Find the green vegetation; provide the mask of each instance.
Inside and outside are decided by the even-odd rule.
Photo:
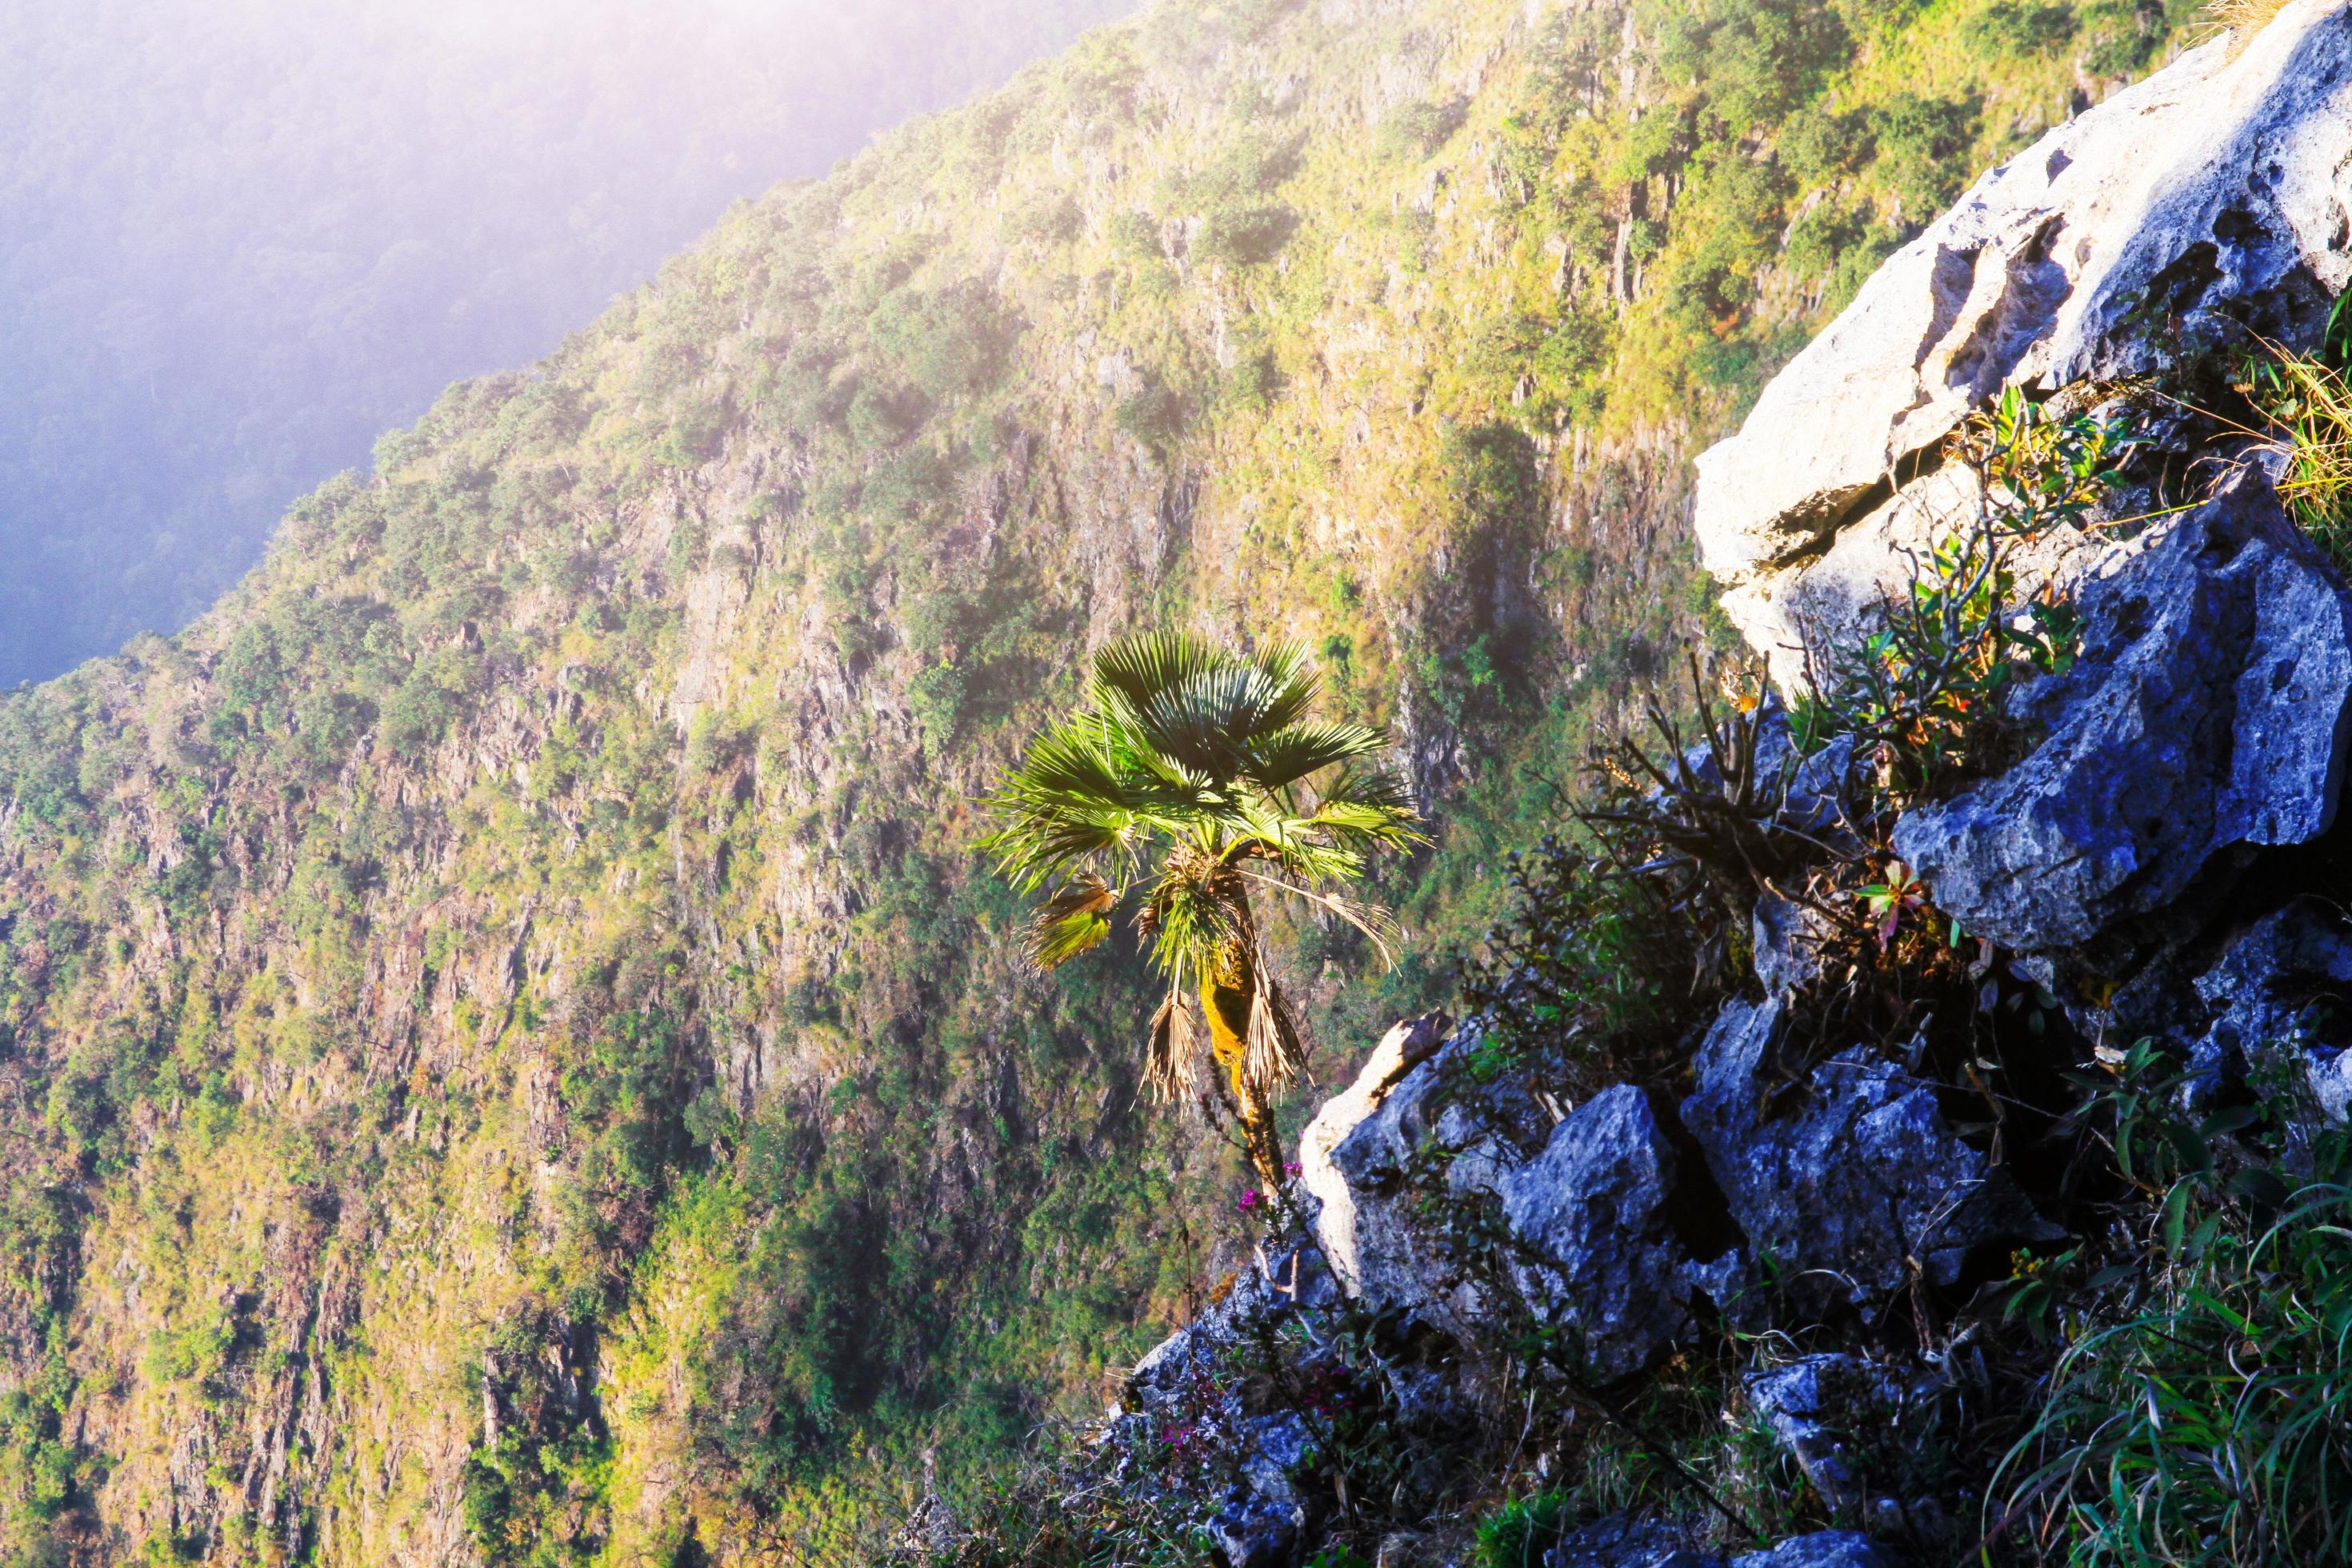
[[[2035,1264],[2010,1302],[2011,1314],[2066,1342],[2032,1426],[2008,1457],[2002,1524],[2028,1542],[2063,1549],[2067,1563],[2097,1565],[2190,1561],[2235,1565],[2329,1562],[2352,1552],[2352,1445],[2347,1438],[2352,1377],[2345,1337],[2352,1309],[2352,1134],[2330,1129],[2305,1149],[2290,1149],[2281,1109],[2293,1103],[2291,1084],[2265,1101],[2197,1115],[2181,1110],[2184,1078],[2143,1042],[2086,1108],[2112,1118],[2115,1166],[2133,1194],[2126,1220],[2099,1245]]]
[[[1975,469],[1987,498],[1978,516],[1931,539],[1906,593],[1885,607],[1885,623],[1853,648],[1808,649],[1813,689],[1794,703],[1800,747],[1815,752],[1834,738],[1849,737],[1877,766],[1883,787],[1893,800],[1908,800],[1997,762],[2007,741],[2000,700],[2011,683],[2070,668],[2079,645],[2080,614],[2047,586],[2021,599],[2011,561],[2014,549],[2082,516],[2114,483],[2129,438],[2123,422],[2049,416],[2011,387],[1990,413],[1971,424],[1954,442],[1955,457]]]
[[[1133,922],[1171,988],[1152,1017],[1146,1079],[1160,1100],[1212,1100],[1220,1090],[1202,1055],[1219,1069],[1265,1193],[1283,1186],[1283,1160],[1270,1102],[1307,1065],[1302,1029],[1269,953],[1255,904],[1287,895],[1382,943],[1389,914],[1327,889],[1362,878],[1370,851],[1423,844],[1403,781],[1379,761],[1388,739],[1371,727],[1317,718],[1321,682],[1297,647],[1263,647],[1240,656],[1181,633],[1125,639],[1096,655],[1085,708],[1036,739],[996,796],[1001,827],[980,846],[1024,895],[1052,888],[1031,926],[1030,954],[1048,970],[1108,941],[1119,908],[1139,895]]]
[[[2279,493],[2305,531],[2342,566],[2352,560],[2352,384],[2346,381],[2347,365],[2352,365],[2352,310],[2340,299],[2333,310],[2319,351],[2307,355],[2279,350],[2250,356],[2240,371],[2235,390],[2247,400],[2263,433],[2277,445],[2287,459]]]
[[[1917,120],[1954,167],[1984,163],[2063,111],[2076,61],[1977,26],[1982,6],[1713,5],[1528,14],[1503,0],[1329,26],[1311,5],[1201,1],[1104,33],[968,110],[905,127],[834,174],[737,208],[709,240],[533,371],[467,384],[294,510],[264,567],[193,630],[0,700],[0,1337],[17,1348],[0,1439],[0,1539],[35,1560],[106,1533],[219,1561],[429,1561],[470,1533],[481,1553],[627,1562],[870,1556],[930,1489],[960,1506],[1039,1425],[1098,1412],[1111,1382],[1239,1258],[1241,1162],[1189,1124],[1136,1114],[1142,1064],[1114,1047],[1168,993],[1142,956],[1113,946],[1045,983],[1015,961],[1026,911],[978,857],[982,796],[1037,728],[1085,701],[1081,655],[1149,625],[1247,628],[1255,646],[1318,649],[1333,723],[1393,733],[1436,843],[1371,868],[1365,896],[1399,911],[1398,964],[1311,900],[1253,903],[1256,952],[1332,1077],[1394,1016],[1446,997],[1454,953],[1513,910],[1507,857],[1559,824],[1574,761],[1624,722],[1685,642],[1722,636],[1681,533],[1682,465],[1919,215],[1906,194],[1904,93],[1972,110]],[[1551,963],[1521,1044],[1557,1039],[1548,1005],[1643,1042],[1674,1037],[1673,948],[1643,946],[1676,907],[1714,909],[1708,974],[1737,960],[1723,878],[1568,890],[1517,942]],[[2164,47],[2164,17],[2079,7],[2071,49],[2129,34],[2143,65]],[[1637,828],[1664,846],[1725,826],[1713,806]],[[1629,1489],[1670,1481],[1610,1424]],[[1852,950],[1874,976],[1916,955],[1906,937]],[[1953,1038],[1976,987],[1943,960]],[[1318,1089],[1269,1108],[1292,1128]]]

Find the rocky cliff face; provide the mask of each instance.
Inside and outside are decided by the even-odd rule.
[[[1813,0],[1576,5],[1504,0],[1172,0],[961,112],[905,128],[823,181],[771,192],[540,367],[466,385],[290,516],[266,566],[191,632],[0,700],[0,1550],[38,1562],[602,1563],[870,1559],[933,1482],[950,1512],[1041,1421],[1093,1411],[1138,1353],[1253,1262],[1223,1144],[1138,1105],[1134,1047],[1155,998],[1137,963],[1044,982],[1015,964],[1017,910],[973,855],[974,802],[1103,639],[1150,622],[1309,646],[1346,716],[1392,724],[1443,842],[1381,885],[1415,935],[1391,978],[1344,933],[1298,921],[1276,940],[1326,1039],[1435,999],[1450,942],[1485,926],[1590,735],[1633,712],[1681,640],[1724,635],[1693,568],[1687,457],[1972,167],[2160,58],[2176,19],[2158,5],[2053,0],[1979,30],[1958,12]],[[1429,1431],[1477,1425],[1442,1336],[1528,1299],[1590,1300],[1574,1328],[1611,1370],[1679,1348],[1759,1275],[1813,1302],[1872,1310],[1914,1254],[1875,1242],[1866,1279],[1828,1280],[1808,1215],[1885,1200],[1930,1235],[1923,1290],[1965,1285],[1983,1235],[2037,1235],[2045,1217],[1969,1114],[1885,1054],[1787,1060],[1758,994],[1711,1052],[1710,1084],[1543,1069],[1492,1024],[1407,1045],[1332,1159],[1367,1162],[1349,1263],[1360,1300],[1444,1303],[1366,1328]],[[1708,938],[1569,892],[1608,986],[1494,980],[1472,1010],[1654,1062],[1689,1059],[1753,920],[1789,937],[1776,974],[1806,967],[1804,905],[1708,916]],[[1812,1197],[1781,1190],[1817,1150],[1864,1134],[1943,1184],[1918,1198],[1883,1171]],[[1831,837],[1845,780],[1821,767],[1766,849]],[[1484,1216],[1470,1251],[1426,1226],[1433,1183]],[[1332,1436],[1322,1416],[1267,1429],[1294,1461]],[[1163,1364],[1180,1407],[1222,1420],[1181,1357]],[[1577,1186],[1604,1189],[1644,1247],[1629,1250]],[[1490,1086],[1465,1109],[1430,1064]]]
[[[2330,315],[2352,275],[2352,12],[2303,0],[2250,35],[2214,39],[1999,166],[1874,275],[1844,314],[1769,384],[1741,432],[1697,458],[1696,536],[1735,619],[1790,705],[1767,695],[1589,819],[1609,852],[1592,876],[1661,890],[1696,933],[1665,1050],[1563,979],[1598,906],[1537,884],[1548,942],[1515,945],[1473,1016],[1401,1025],[1305,1131],[1294,1257],[1145,1363],[1119,1423],[1141,1474],[1171,1396],[1160,1368],[1274,1338],[1394,1434],[1397,1510],[1364,1502],[1367,1441],[1323,1398],[1319,1448],[1202,1500],[1231,1563],[1276,1563],[1345,1546],[1384,1563],[1463,1561],[1466,1498],[1530,1490],[1539,1500],[1494,1516],[1480,1562],[1604,1564],[1948,1562],[1984,1547],[2019,1561],[2120,1561],[2101,1470],[2074,1512],[2068,1447],[2056,1403],[2081,1375],[2019,1309],[2081,1258],[2107,1261],[2064,1331],[2096,1341],[2102,1289],[2145,1311],[2235,1212],[2183,1239],[2208,1173],[2231,1176],[2258,1231],[2282,1211],[2254,1193],[2300,1188],[2345,1118],[2352,932],[2337,905],[2352,646],[2343,562],[2311,533],[2306,451],[2262,420],[2262,363],[2331,363]],[[2274,1534],[2208,1529],[2206,1561],[2279,1562],[2309,1546],[2310,1496],[2273,1489],[2256,1505]],[[1240,1451],[1274,1454],[1283,1399],[1230,1375],[1219,1394]],[[2189,1162],[2170,1188],[2126,1146],[2162,1124]],[[2292,1358],[2240,1318],[2226,1358]],[[1628,1495],[1625,1447],[1670,1458]],[[2162,1525],[2183,1504],[2142,1493],[2134,1509]],[[1676,1434],[1678,1409],[1718,1436]]]
[[[945,1481],[1098,1388],[1199,1294],[1240,1186],[1212,1135],[1139,1113],[1131,1044],[1150,1009],[1137,965],[1048,986],[1016,967],[1013,910],[971,852],[978,797],[1100,640],[1153,621],[1310,644],[1350,712],[1394,721],[1432,804],[1513,834],[1515,758],[1622,702],[1633,672],[1694,622],[1677,423],[1635,410],[1604,429],[1591,387],[1611,320],[1535,364],[1562,317],[1610,297],[1606,241],[1562,235],[1558,211],[1606,217],[1579,171],[1651,76],[1598,72],[1619,27],[1525,6],[1246,3],[1168,6],[958,114],[907,128],[825,180],[771,193],[538,368],[466,385],[289,518],[267,564],[200,625],[0,702],[0,1549],[33,1561],[627,1562],[865,1550],[934,1469]],[[1485,881],[1476,842],[1423,868],[1422,930],[1475,919]],[[1306,996],[1360,963],[1345,942],[1309,927],[1282,933]]]

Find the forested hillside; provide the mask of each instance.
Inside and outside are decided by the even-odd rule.
[[[1151,979],[1135,960],[1045,980],[1018,964],[1019,907],[973,854],[980,796],[1104,639],[1148,624],[1312,647],[1345,714],[1392,727],[1440,842],[1386,878],[1412,940],[1390,975],[1346,930],[1299,924],[1279,944],[1335,1073],[1400,1009],[1446,999],[1449,956],[1497,907],[1507,850],[1545,831],[1594,732],[1622,724],[1717,625],[1685,541],[1686,461],[1884,255],[1983,163],[2162,56],[2178,17],[2126,5],[1714,0],[1567,8],[1517,0],[1180,0],[752,205],[534,369],[465,384],[287,518],[264,564],[194,627],[0,700],[1,1528],[18,1561],[751,1562],[860,1551],[1052,1414],[1087,1410],[1240,1247],[1238,1152],[1137,1095]]]
[[[365,454],[374,435],[415,417],[450,380],[536,359],[701,232],[730,205],[782,178],[814,176],[908,115],[952,104],[1133,6],[1126,0],[870,0],[853,8],[803,3],[433,0],[390,8],[366,0],[96,0],[69,7],[22,5],[0,19],[0,686],[57,674],[144,629],[178,630],[246,573],[290,500]]]

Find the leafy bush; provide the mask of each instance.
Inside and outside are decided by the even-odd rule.
[[[950,400],[979,395],[992,389],[1005,374],[1021,324],[990,288],[974,280],[931,291],[903,289],[893,293],[872,313],[868,324],[875,344],[902,366],[917,388],[932,399]]]
[[[1156,451],[1163,451],[1180,438],[1185,426],[1187,413],[1183,398],[1154,377],[1118,405],[1114,416],[1118,427],[1144,446]]]
[[[1260,203],[1216,208],[1205,216],[1198,249],[1206,258],[1237,266],[1254,266],[1271,260],[1284,247],[1297,226],[1297,215],[1280,204]]]
[[[2063,4],[2038,3],[2034,0],[1996,0],[1983,11],[1980,25],[1990,40],[2010,54],[2027,55],[2072,41],[2077,27],[2077,18],[2072,7]]]
[[[1793,115],[1783,127],[1776,146],[1778,159],[1802,189],[1826,186],[1854,174],[1866,164],[1874,152],[1874,138],[1868,115],[1853,110],[1841,112],[1817,105]]]
[[[1638,23],[1656,37],[1660,65],[1671,77],[1705,81],[1706,108],[1732,139],[1777,121],[1812,95],[1826,76],[1848,53],[1849,38],[1838,12],[1817,0],[1649,0],[1634,8]]]
[[[1981,516],[1933,540],[1906,594],[1884,605],[1884,624],[1857,647],[1807,648],[1813,679],[1793,704],[1800,745],[1813,751],[1838,736],[1852,736],[1861,754],[1875,762],[1884,788],[1896,800],[1918,796],[1962,773],[1991,764],[2007,737],[2000,703],[2010,685],[2027,675],[2061,673],[2071,665],[2079,637],[2080,614],[2049,587],[2021,600],[2011,563],[2013,545],[2077,519],[2118,477],[2111,467],[2126,443],[2123,427],[2084,416],[2053,420],[2011,387],[1990,415],[1970,425],[1957,444],[1958,457],[1979,468],[1989,493]]]
[[[2136,1247],[2090,1287],[2086,1317],[2058,1363],[2032,1429],[2003,1462],[2009,1500],[2000,1525],[2074,1564],[2186,1563],[2245,1565],[2347,1561],[2352,1551],[2352,1138],[2339,1128],[2317,1139],[2307,1175],[2278,1163],[2279,1144],[2254,1107],[2226,1110],[2196,1121],[2178,1109],[2179,1084],[2146,1043],[2131,1051],[2119,1081],[2095,1100],[2117,1111],[2114,1146],[2118,1173],[2149,1196],[2130,1231]]]
[[[1962,154],[1975,137],[1979,110],[1972,100],[1931,98],[1903,90],[1872,110],[1871,121],[1877,148],[1876,170],[1883,184],[1900,204],[1906,219],[1923,224],[1957,195],[1969,174]]]
[[[1417,99],[1398,106],[1382,119],[1376,142],[1381,157],[1397,160],[1416,160],[1426,157],[1445,141],[1462,122],[1465,106],[1458,102],[1438,104]]]
[[[1479,1568],[1540,1568],[1548,1553],[1574,1523],[1573,1499],[1567,1492],[1549,1491],[1507,1502],[1496,1513],[1477,1527],[1475,1560]]]

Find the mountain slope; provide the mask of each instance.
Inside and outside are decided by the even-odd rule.
[[[533,371],[467,384],[288,518],[265,564],[196,626],[0,702],[0,998],[5,1004],[5,1474],[12,1548],[96,1560],[147,1550],[226,1561],[740,1561],[887,1534],[934,1468],[948,1480],[1056,1410],[1084,1408],[1234,1248],[1239,1165],[1213,1136],[1137,1103],[1135,1062],[1148,986],[1132,959],[1041,981],[1014,963],[1015,906],[974,861],[975,799],[1100,639],[1149,621],[1312,645],[1348,712],[1393,724],[1445,842],[1387,879],[1417,940],[1386,981],[1342,930],[1284,933],[1328,1047],[1442,992],[1444,954],[1495,906],[1506,849],[1539,833],[1593,725],[1616,723],[1711,617],[1684,542],[1684,456],[1964,169],[2061,113],[2091,51],[2120,71],[2159,49],[2165,18],[2102,7],[1845,12],[1798,3],[1559,12],[1536,6],[1207,1],[1161,7],[961,112],[907,127],[824,181],[772,193]]]

